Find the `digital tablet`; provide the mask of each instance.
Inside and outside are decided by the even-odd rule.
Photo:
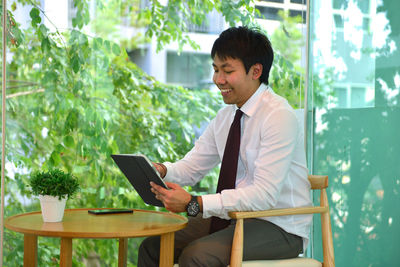
[[[111,156],[116,164],[146,204],[162,207],[164,206],[162,202],[155,198],[155,194],[151,190],[150,181],[167,189],[168,188],[151,162],[147,158],[146,156],[137,154],[115,154]]]

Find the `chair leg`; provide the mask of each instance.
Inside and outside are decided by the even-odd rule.
[[[323,247],[323,266],[326,267],[335,267],[334,253],[331,224],[330,216],[329,211],[329,205],[327,197],[326,190],[322,188],[321,193],[321,198],[320,202],[322,207],[323,206],[328,207],[327,211],[321,214],[322,239]]]
[[[234,235],[231,252],[230,267],[240,267],[242,266],[243,248],[243,219],[237,219],[235,228]]]

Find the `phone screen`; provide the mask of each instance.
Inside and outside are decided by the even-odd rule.
[[[96,210],[88,210],[88,214],[89,213],[97,215],[108,214],[127,213],[133,213],[133,210],[129,209],[100,209]]]

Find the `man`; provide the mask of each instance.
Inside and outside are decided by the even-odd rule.
[[[230,259],[230,253],[235,221],[229,221],[228,211],[251,211],[278,208],[287,208],[311,205],[303,140],[300,133],[300,127],[293,110],[285,99],[275,94],[268,86],[268,78],[273,59],[273,51],[269,41],[265,35],[257,31],[243,27],[233,27],[224,31],[214,43],[211,53],[214,71],[213,80],[220,90],[224,101],[228,105],[220,110],[191,150],[182,160],[174,163],[154,163],[157,169],[165,180],[170,190],[151,184],[153,192],[170,212],[188,212],[189,218],[188,226],[175,234],[175,260],[181,267],[192,266],[228,266]],[[244,260],[273,259],[296,257],[302,251],[307,241],[311,219],[310,215],[249,219],[244,221]],[[192,196],[180,186],[196,184],[204,175],[222,161],[217,193],[200,196]],[[139,250],[138,266],[158,266],[160,237],[150,237],[143,241]]]

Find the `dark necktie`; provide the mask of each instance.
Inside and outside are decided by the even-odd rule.
[[[240,145],[240,139],[241,133],[240,120],[243,114],[243,112],[239,109],[237,109],[235,116],[230,128],[225,148],[221,165],[218,183],[217,189],[217,193],[219,193],[223,190],[228,189],[234,189],[236,180],[238,162]],[[225,228],[229,225],[230,221],[216,217],[212,217],[210,228],[210,234]]]

